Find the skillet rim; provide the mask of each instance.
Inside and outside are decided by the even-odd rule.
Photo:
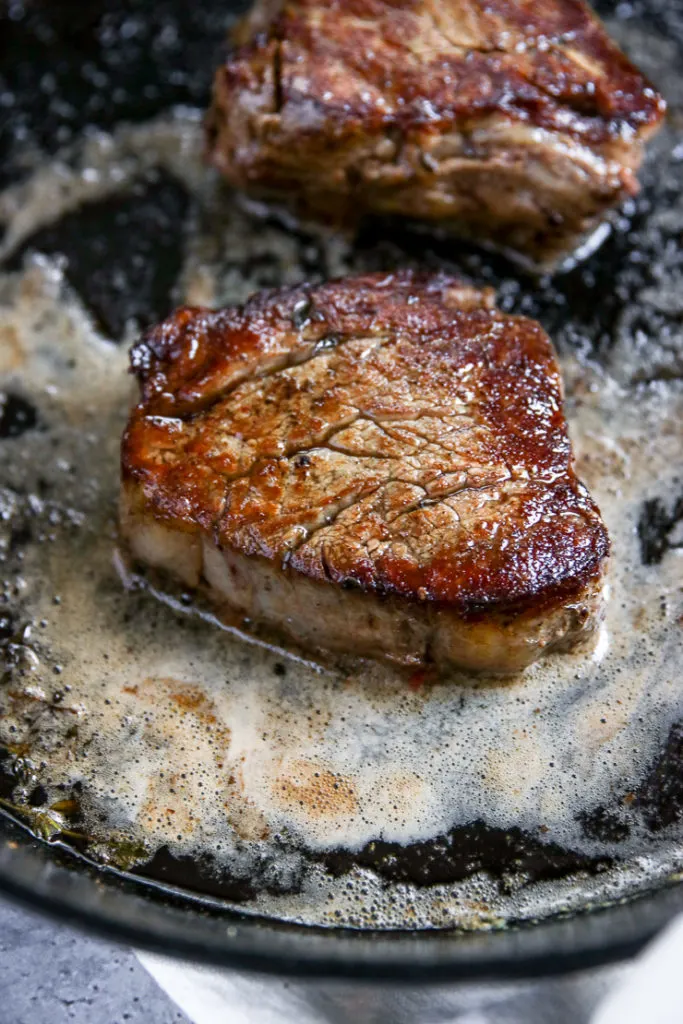
[[[109,868],[97,866],[69,848],[39,841],[4,812],[0,812],[0,893],[27,908],[105,939],[163,955],[233,970],[300,979],[326,979],[425,985],[478,981],[500,982],[538,979],[599,967],[632,958],[683,908],[683,884],[677,879],[605,907],[587,907],[574,914],[521,924],[496,931],[458,932],[454,930],[374,932],[290,924],[225,908],[217,913],[208,900],[176,892]]]

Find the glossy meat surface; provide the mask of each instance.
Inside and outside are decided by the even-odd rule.
[[[401,273],[356,278],[256,295],[245,307],[215,311],[185,308],[146,335],[133,349],[132,364],[143,389],[123,439],[124,529],[141,559],[169,568],[194,586],[203,578],[237,610],[270,623],[307,645],[352,649],[405,661],[430,661],[496,671],[513,671],[548,649],[570,645],[588,634],[598,619],[608,538],[596,507],[575,476],[563,412],[559,371],[549,339],[536,322],[498,313],[489,295],[444,276]]]
[[[299,215],[349,227],[366,212],[422,219],[524,256],[538,265],[551,265],[592,231],[608,208],[636,190],[644,139],[659,125],[665,108],[662,99],[611,40],[588,6],[579,0],[495,0],[491,2],[418,0],[292,0],[286,3],[258,2],[239,30],[239,45],[216,75],[208,132],[210,158],[233,184],[256,195],[287,202]]]

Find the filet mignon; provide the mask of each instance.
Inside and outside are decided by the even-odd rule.
[[[588,6],[580,0],[305,0],[261,0],[241,26],[238,46],[216,73],[213,104],[208,121],[208,149],[211,160],[234,185],[259,197],[286,201],[302,217],[352,227],[364,213],[395,215],[422,220],[523,256],[537,266],[551,266],[592,232],[608,209],[636,191],[644,142],[663,118],[664,101],[611,40]]]
[[[143,392],[124,433],[122,527],[136,558],[171,572],[194,588],[204,581],[217,597],[248,617],[268,623],[302,644],[397,660],[502,673],[515,672],[548,650],[567,649],[590,634],[601,615],[603,575],[610,542],[596,506],[576,476],[563,410],[560,374],[550,340],[536,321],[499,313],[490,295],[448,277],[404,272],[370,275],[258,294],[240,309],[182,308],[134,345],[131,364]]]

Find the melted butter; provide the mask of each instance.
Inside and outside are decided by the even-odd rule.
[[[570,356],[565,360],[569,420],[580,472],[601,507],[614,544],[607,619],[593,649],[548,657],[511,681],[442,680],[413,692],[391,667],[362,663],[321,666],[245,637],[176,593],[161,594],[131,571],[115,545],[119,440],[133,392],[125,351],[99,336],[78,297],[66,286],[59,261],[35,258],[20,272],[0,278],[3,338],[1,366],[6,384],[35,402],[44,428],[0,444],[0,496],[10,603],[30,629],[1,695],[0,741],[29,758],[50,796],[79,784],[87,832],[103,844],[113,832],[141,842],[149,852],[166,845],[178,856],[210,855],[243,877],[253,877],[266,857],[282,882],[303,869],[301,851],[359,850],[375,839],[411,844],[479,819],[503,829],[515,826],[590,856],[616,852],[606,843],[586,836],[580,816],[638,785],[674,722],[682,717],[681,550],[670,549],[658,566],[642,565],[636,525],[645,499],[681,493],[683,388],[676,380],[629,392],[597,367]],[[206,212],[191,230],[181,285],[185,300],[218,303],[243,299],[260,281],[234,269],[235,258],[256,265],[269,252],[282,284],[302,277],[292,237],[269,223],[258,227],[199,167],[200,131],[195,113],[182,110],[166,120],[86,140],[76,162],[45,164],[23,184],[0,197],[8,250],[56,215],[123,186],[148,166],[165,166],[181,179]],[[360,867],[335,882],[315,863],[305,868],[299,892],[279,895],[260,890],[248,906],[260,912],[317,923],[487,927],[626,893],[681,866],[675,845],[664,843],[645,870],[638,830],[619,850],[625,865],[590,882],[498,888],[484,876],[424,890],[386,885]],[[331,272],[345,270],[348,243],[327,241]],[[29,523],[32,539],[13,544],[20,526]],[[218,217],[220,232],[206,229]]]

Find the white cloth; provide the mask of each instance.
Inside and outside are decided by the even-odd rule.
[[[683,1024],[683,916],[676,919],[650,946],[634,963],[631,970],[625,973],[622,983],[611,992],[597,1010],[591,1024]]]

